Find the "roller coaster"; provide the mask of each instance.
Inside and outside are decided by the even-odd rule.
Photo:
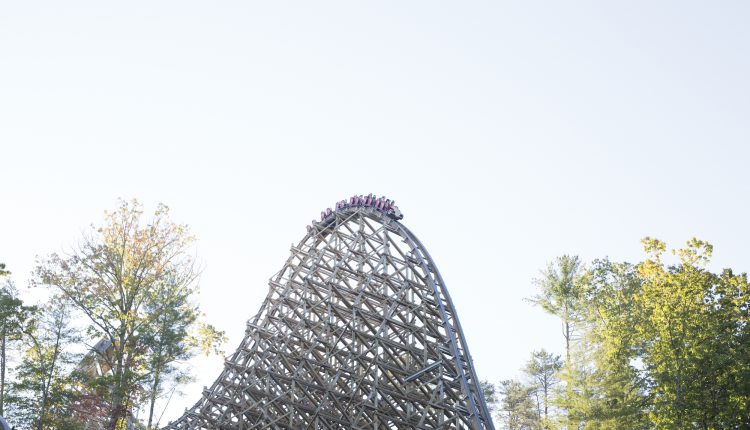
[[[178,419],[168,425],[165,430],[210,429],[368,429],[494,429],[454,305],[437,267],[420,241],[401,222],[403,215],[392,200],[371,195],[355,195],[322,212],[319,220],[313,221],[278,273],[269,280],[269,291],[257,314],[247,322],[246,335],[234,353],[227,358],[222,373],[209,388],[205,388],[200,400]]]

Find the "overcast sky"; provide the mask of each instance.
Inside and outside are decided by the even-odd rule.
[[[378,193],[395,199],[405,215],[403,222],[421,239],[438,265],[456,305],[480,378],[496,381],[515,376],[533,349],[544,347],[561,353],[562,339],[557,321],[522,300],[535,292],[531,281],[548,261],[563,253],[635,261],[641,257],[639,239],[650,234],[678,246],[694,235],[715,244],[715,266],[748,270],[750,117],[750,3],[738,1],[520,2],[246,2],[40,2],[0,3],[0,260],[8,265],[18,286],[25,286],[36,256],[69,249],[89,224],[117,205],[117,198],[139,198],[151,210],[158,201],[170,205],[175,221],[188,223],[199,240],[196,252],[204,265],[200,302],[208,320],[228,333],[232,351],[268,290],[267,279],[282,267],[292,243],[301,239],[310,220],[336,201],[356,193]],[[198,383],[185,388],[185,397],[173,399],[161,424],[180,415],[221,372],[221,359],[196,360]]]

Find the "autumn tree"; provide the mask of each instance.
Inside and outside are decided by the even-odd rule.
[[[169,315],[173,303],[164,300],[164,290],[177,285],[192,294],[197,283],[198,270],[189,251],[194,239],[186,226],[170,221],[168,207],[160,204],[149,220],[144,220],[142,205],[135,201],[123,202],[114,212],[105,212],[105,222],[85,235],[74,251],[66,255],[53,254],[39,262],[36,272],[36,282],[58,288],[70,302],[89,319],[89,335],[109,340],[112,346],[102,358],[107,364],[106,386],[109,390],[109,429],[114,429],[126,421],[130,412],[142,399],[137,397],[150,373],[149,363],[153,364],[153,350],[147,340],[157,337],[159,315]],[[170,342],[177,343],[185,341],[186,330],[178,330],[177,335],[170,338]]]

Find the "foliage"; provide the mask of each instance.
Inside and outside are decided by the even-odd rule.
[[[30,317],[35,311],[34,307],[24,305],[22,300],[17,297],[17,292],[10,282],[0,286],[0,415],[4,414],[4,407],[7,394],[6,379],[7,355],[8,347],[21,339],[29,324]],[[0,277],[7,276],[10,272],[6,270],[5,264],[0,263]]]
[[[669,265],[664,262],[667,245],[655,239],[643,239],[646,259],[636,264],[613,262],[607,259],[595,260],[588,271],[577,277],[564,275],[577,272],[569,257],[560,257],[557,269],[548,266],[546,281],[537,282],[543,292],[533,300],[546,310],[559,316],[564,323],[568,317],[576,331],[577,337],[566,337],[566,359],[560,375],[562,386],[553,396],[561,414],[556,418],[560,427],[586,429],[717,429],[750,427],[750,326],[748,322],[750,286],[744,273],[739,275],[728,269],[715,273],[707,269],[714,248],[706,242],[691,238],[686,247],[672,251],[678,263]]]
[[[575,326],[580,321],[582,310],[582,301],[584,294],[584,289],[582,279],[582,265],[578,256],[563,255],[557,258],[555,264],[549,263],[546,269],[541,272],[543,276],[535,281],[541,293],[531,298],[531,302],[541,307],[546,311],[560,318],[562,325],[562,331],[566,344],[566,357],[569,362],[570,345],[575,335]]]
[[[679,259],[679,265],[667,266],[661,261],[667,245],[657,240],[646,237],[643,242],[648,258],[637,266],[637,272],[643,283],[642,290],[634,299],[643,316],[635,324],[635,334],[643,347],[640,359],[649,378],[652,403],[650,418],[656,428],[684,429],[691,428],[737,428],[750,426],[750,328],[748,324],[748,302],[750,295],[750,285],[745,274],[736,275],[728,268],[717,274],[705,269],[711,258],[713,247],[706,242],[695,239],[688,241],[687,247],[672,251]]]
[[[24,342],[26,347],[21,363],[17,366],[16,381],[13,385],[14,395],[11,399],[15,420],[24,427],[39,429],[74,429],[78,426],[70,418],[69,410],[76,397],[76,382],[73,378],[72,367],[80,358],[71,351],[71,346],[81,341],[76,331],[69,323],[71,311],[64,301],[54,300],[43,308],[40,314],[25,333]]]
[[[186,304],[174,314],[173,302],[164,299],[174,291],[188,299],[195,291],[198,273],[189,251],[194,239],[185,225],[176,224],[169,219],[169,209],[160,204],[150,220],[144,223],[142,206],[136,201],[124,202],[113,212],[105,212],[105,224],[93,228],[83,239],[75,251],[65,256],[54,254],[39,262],[36,272],[36,283],[54,286],[78,309],[87,317],[90,324],[88,331],[91,338],[108,340],[110,346],[99,357],[106,371],[97,377],[99,391],[106,387],[108,394],[107,403],[110,430],[124,424],[131,410],[147,397],[149,378],[153,379],[154,370],[150,366],[164,367],[169,361],[179,359],[181,354],[168,349],[187,341],[188,332],[186,328],[194,322],[194,308]],[[167,326],[171,332],[166,336],[163,331]],[[159,351],[159,343],[166,348]]]
[[[648,428],[647,409],[649,401],[647,377],[638,359],[642,350],[642,344],[632,331],[642,316],[642,311],[637,306],[635,299],[642,289],[642,282],[632,264],[618,263],[604,259],[594,261],[589,272],[586,299],[588,305],[586,336],[582,339],[591,352],[588,358],[592,370],[588,379],[589,396],[582,399],[579,413],[587,423],[586,428],[599,429],[615,429],[620,428],[637,429]]]
[[[577,427],[579,423],[573,419],[572,412],[576,394],[573,390],[573,380],[582,377],[574,372],[579,368],[573,361],[572,353],[573,343],[577,338],[577,332],[583,318],[585,306],[584,300],[585,292],[585,278],[581,261],[578,256],[563,255],[547,265],[546,269],[541,272],[542,276],[534,281],[541,293],[529,299],[531,302],[548,312],[559,317],[562,325],[562,334],[565,341],[565,358],[563,375],[564,389],[556,400],[560,407],[568,413],[565,419],[568,428]]]
[[[212,352],[221,353],[220,346],[225,340],[224,333],[217,330],[211,325],[198,321],[199,309],[189,301],[194,290],[189,282],[168,277],[157,291],[156,299],[146,305],[146,311],[153,316],[150,323],[151,329],[141,339],[148,349],[148,365],[149,373],[147,377],[148,411],[147,429],[153,428],[155,407],[157,399],[178,385],[189,382],[191,378],[186,368],[176,365],[181,361],[189,360],[198,349],[207,356]],[[159,305],[159,309],[150,309],[155,304]]]
[[[528,386],[517,380],[505,380],[500,382],[499,386],[500,402],[498,409],[498,416],[505,427],[509,430],[532,430],[541,429],[541,423],[537,414],[536,407],[530,396],[535,388]]]
[[[532,380],[531,385],[533,389],[531,393],[536,401],[537,411],[537,415],[539,419],[545,422],[545,425],[549,426],[549,408],[553,391],[559,380],[557,373],[559,372],[563,364],[559,356],[550,353],[541,348],[541,350],[532,352],[531,357],[524,368],[524,372]]]
[[[490,414],[494,414],[497,407],[498,402],[497,391],[495,385],[489,381],[485,380],[480,380],[480,387],[481,389]]]

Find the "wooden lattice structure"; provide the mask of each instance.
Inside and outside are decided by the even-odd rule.
[[[245,339],[226,361],[224,371],[196,404],[165,429],[494,429],[456,313],[445,285],[432,259],[417,238],[399,220],[403,217],[391,201],[370,196],[355,196],[322,213],[320,221],[308,226],[307,235],[295,246],[280,272],[270,280],[270,290],[258,314],[248,322]]]

